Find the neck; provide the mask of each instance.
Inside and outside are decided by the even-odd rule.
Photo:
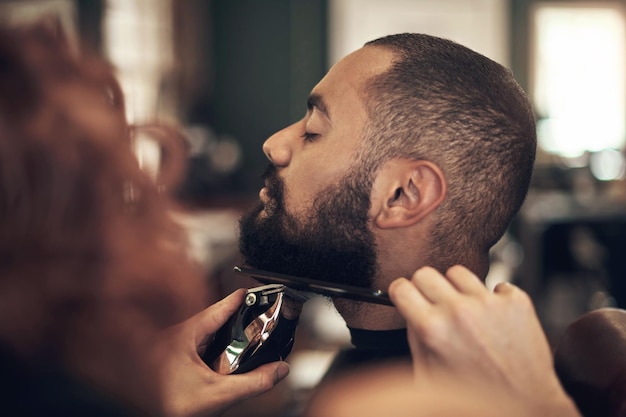
[[[391,330],[395,329],[406,328],[406,323],[396,308],[391,306],[377,304],[337,298],[334,302],[335,307],[345,321],[348,327],[369,330]],[[406,275],[407,271],[412,271],[413,265],[402,265],[401,262],[381,262],[380,259],[392,259],[391,253],[384,256],[379,254],[377,258],[378,264],[378,272],[373,280],[372,288],[378,289],[386,291],[392,281],[397,278],[403,276],[408,278],[412,275]],[[407,255],[393,258],[396,259],[411,259]],[[384,249],[388,245],[382,245]]]
[[[404,328],[406,327],[405,321],[395,307],[370,303],[353,301],[344,299],[335,299],[334,304],[337,310],[344,319],[348,327],[352,328],[370,330],[388,330]]]
[[[488,269],[488,252],[480,256],[465,256],[465,262],[458,260],[440,265],[433,261],[433,256],[424,253],[419,243],[426,239],[417,239],[417,243],[397,246],[397,242],[407,242],[409,238],[403,239],[394,238],[393,240],[383,240],[378,242],[378,253],[377,258],[379,270],[374,280],[373,288],[386,290],[392,281],[400,277],[411,279],[413,273],[418,269],[426,265],[436,267],[442,274],[448,268],[457,263],[462,263],[484,280]],[[406,327],[406,323],[396,308],[388,306],[344,299],[334,299],[334,305],[345,321],[348,327],[369,330],[392,330]]]

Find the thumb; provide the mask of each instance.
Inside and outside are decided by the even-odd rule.
[[[286,362],[279,361],[263,365],[253,370],[243,374],[231,375],[227,377],[229,383],[225,394],[233,401],[252,397],[267,391],[272,388],[289,374],[290,368]]]
[[[246,289],[239,289],[223,299],[200,312],[193,318],[193,327],[195,328],[196,340],[196,345],[204,343],[207,336],[212,334],[228,321],[229,318],[235,313],[242,303]]]

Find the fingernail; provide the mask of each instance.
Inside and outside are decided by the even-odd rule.
[[[276,373],[277,378],[276,382],[277,382],[283,379],[288,375],[290,371],[290,367],[289,366],[286,362],[281,362],[277,368]]]

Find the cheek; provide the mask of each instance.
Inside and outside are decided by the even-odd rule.
[[[284,202],[286,212],[298,219],[303,220],[309,217],[312,210],[315,199],[334,182],[334,177],[329,177],[328,172],[319,169],[310,171],[293,172],[294,175],[285,180],[285,193]]]
[[[353,153],[351,149],[318,149],[314,151],[294,158],[284,175],[285,193],[285,207],[289,213],[298,217],[310,212],[316,197],[336,184],[340,179],[344,178],[352,164]]]
[[[299,219],[304,218],[305,213],[310,211],[315,197],[320,186],[319,182],[315,182],[315,178],[293,178],[293,181],[285,181],[285,188],[284,203],[286,212],[291,215]]]

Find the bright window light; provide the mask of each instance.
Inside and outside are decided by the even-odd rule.
[[[103,25],[105,53],[117,70],[117,77],[125,94],[127,117],[132,122],[138,123],[154,119],[158,111],[160,96],[160,85],[164,76],[173,67],[172,24],[171,12],[173,0],[106,0],[106,12]]]
[[[625,22],[623,10],[616,4],[578,3],[539,3],[534,9],[534,51],[532,96],[538,115],[538,128],[539,144],[545,151],[567,157],[576,157],[587,151],[595,152],[604,149],[622,149],[624,144],[625,126],[624,118],[626,93],[624,80],[626,72],[625,63]]]

